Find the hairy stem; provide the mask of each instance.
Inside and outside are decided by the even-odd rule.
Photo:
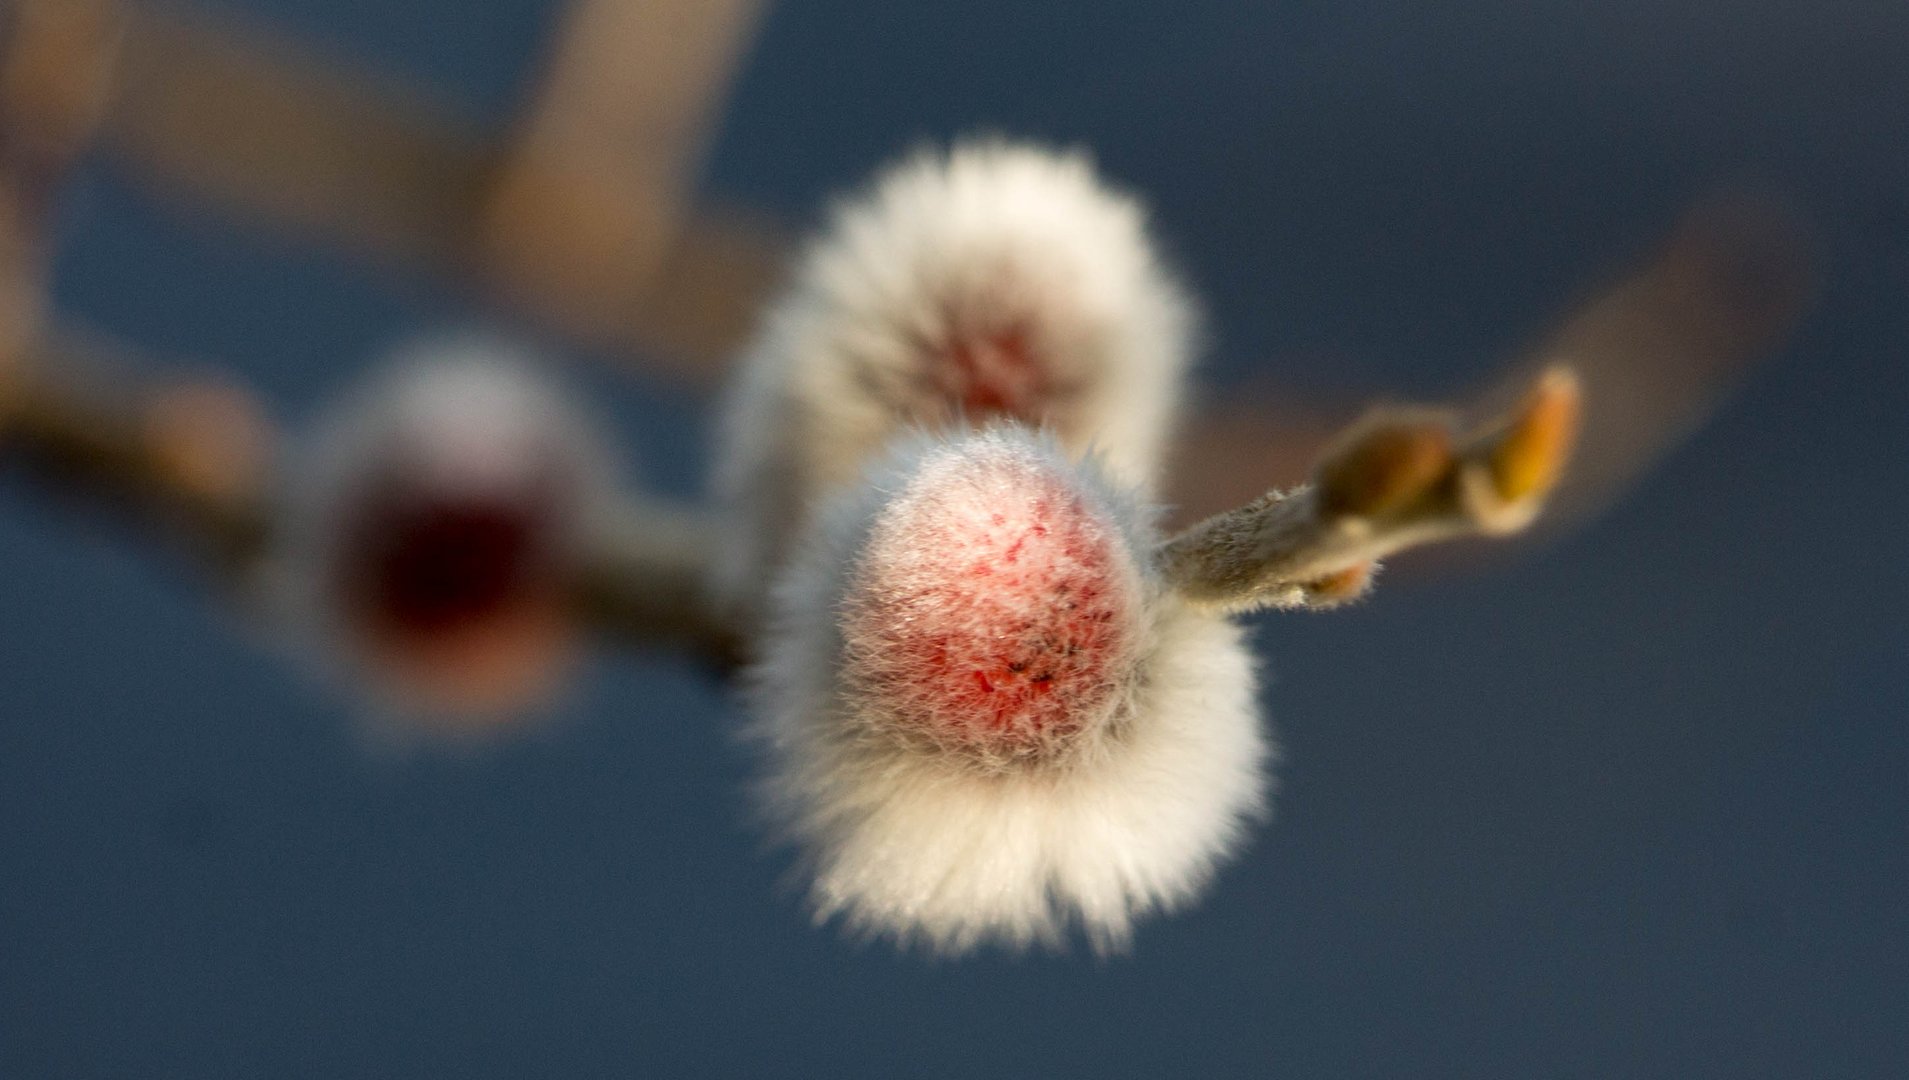
[[[1565,367],[1548,370],[1513,412],[1460,438],[1446,415],[1418,409],[1381,409],[1351,428],[1321,460],[1311,482],[1287,492],[1276,491],[1193,526],[1163,544],[1158,557],[1172,586],[1194,603],[1229,612],[1268,607],[1331,607],[1362,595],[1378,560],[1409,547],[1465,536],[1507,534],[1532,522],[1567,461],[1576,432],[1580,397],[1576,377]]]

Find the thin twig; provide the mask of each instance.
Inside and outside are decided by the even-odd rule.
[[[40,214],[72,162],[80,156],[90,142],[105,111],[111,72],[117,57],[123,22],[116,0],[11,0],[10,5],[0,5],[0,158],[32,211]]]
[[[517,120],[503,166],[487,192],[479,241],[490,278],[510,295],[571,325],[614,332],[653,290],[690,213],[694,183],[730,79],[759,14],[756,0],[572,0],[552,44],[542,77]]]
[[[1159,557],[1169,581],[1195,604],[1234,612],[1266,607],[1331,607],[1361,595],[1378,560],[1409,547],[1469,535],[1500,535],[1520,530],[1533,520],[1568,459],[1577,427],[1579,396],[1577,378],[1566,368],[1547,371],[1517,410],[1494,424],[1459,440],[1448,416],[1423,410],[1384,408],[1354,427],[1320,463],[1311,483],[1288,492],[1275,492],[1194,526],[1165,543]]]
[[[671,645],[683,647],[721,673],[739,667],[744,654],[742,630],[719,619],[707,596],[708,563],[716,546],[716,518],[703,510],[647,500],[622,504],[602,515],[576,593],[585,622],[608,639],[639,646]]]
[[[112,348],[93,338],[69,333],[56,337],[42,335],[17,353],[1,378],[0,451],[65,496],[84,492],[125,510],[236,581],[247,577],[264,551],[269,530],[265,498],[272,440],[269,423],[248,393],[217,378],[189,378],[160,383],[146,381]]]
[[[0,7],[0,370],[17,363],[19,354],[33,339],[41,323],[52,205],[71,167],[91,140],[104,109],[104,86],[117,49],[120,27],[113,0],[18,0],[10,7]]]
[[[251,395],[226,379],[208,376],[153,383],[139,376],[153,366],[93,337],[68,332],[39,339],[0,368],[0,463],[18,465],[61,496],[88,496],[153,531],[242,598],[253,591],[278,545],[274,530],[282,520],[274,431]],[[713,525],[698,511],[656,501],[625,499],[601,510],[574,585],[578,616],[583,625],[616,643],[681,648],[724,671],[735,663],[737,634],[715,619],[701,592]]]
[[[617,241],[645,222],[672,222],[681,217],[682,180],[661,184],[662,169],[633,177],[603,172],[597,161],[538,156],[529,172],[519,143],[487,139],[447,108],[403,82],[314,56],[271,35],[99,0],[89,0],[119,28],[114,48],[96,55],[101,147],[129,165],[133,174],[171,191],[390,260],[447,273],[586,343],[641,351],[664,370],[706,381],[751,326],[762,295],[778,277],[785,242],[763,215],[733,206],[706,205],[643,243]],[[745,9],[728,0],[701,35],[703,68],[675,103],[686,104],[720,84],[747,25]],[[565,225],[534,245],[508,244],[510,191],[533,192],[539,223]],[[61,0],[0,0],[0,13],[15,14]],[[565,266],[564,288],[552,288],[539,274],[551,266]],[[683,145],[667,149],[683,165]],[[690,116],[685,132],[707,119]]]

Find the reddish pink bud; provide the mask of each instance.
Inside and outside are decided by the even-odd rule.
[[[980,333],[963,329],[924,365],[938,389],[937,398],[953,404],[970,422],[982,422],[994,418],[1012,418],[1036,426],[1046,419],[1057,395],[1051,366],[1042,361],[1025,327],[1014,326]]]
[[[762,597],[822,501],[854,483],[875,455],[905,431],[956,431],[1003,420],[1049,431],[1070,454],[1096,453],[1109,476],[1144,495],[1159,479],[1194,336],[1191,303],[1153,250],[1140,203],[1103,181],[1084,155],[981,139],[915,155],[881,174],[864,192],[845,202],[792,268],[790,287],[767,310],[758,339],[744,352],[725,413],[714,482],[729,519],[712,584],[719,605],[746,623],[760,614]]]
[[[782,836],[800,847],[818,918],[840,917],[853,930],[956,953],[983,943],[1059,943],[1074,923],[1102,950],[1122,947],[1139,915],[1188,902],[1239,840],[1243,823],[1261,811],[1268,749],[1255,713],[1252,663],[1237,626],[1189,607],[1162,586],[1152,560],[1157,543],[1147,510],[1092,463],[1072,460],[1054,439],[1008,424],[943,441],[924,437],[900,440],[852,492],[830,503],[777,586],[751,682],[752,736],[766,756],[761,805]]]
[[[877,519],[847,590],[841,629],[848,647],[844,676],[853,694],[884,703],[879,711],[897,731],[992,761],[1060,751],[1105,720],[1116,693],[1130,680],[1139,644],[1140,577],[1131,552],[1105,507],[1094,506],[1062,463],[1014,442],[982,442],[965,458],[946,457],[928,462]]]

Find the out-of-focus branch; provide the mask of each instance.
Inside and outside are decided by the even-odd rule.
[[[1546,516],[1545,528],[1562,528],[1602,510],[1624,494],[1652,464],[1700,426],[1757,362],[1773,354],[1787,342],[1815,298],[1819,274],[1813,240],[1793,211],[1777,201],[1753,195],[1728,194],[1711,197],[1686,212],[1664,245],[1640,268],[1590,297],[1529,353],[1529,365],[1569,362],[1587,387],[1587,413],[1578,457]],[[1515,383],[1507,380],[1488,399],[1505,400]]]
[[[268,532],[264,502],[272,442],[270,427],[252,398],[236,386],[211,378],[144,384],[102,344],[71,335],[56,339],[41,336],[16,353],[0,379],[0,456],[23,464],[62,494],[89,493],[135,515],[235,580],[246,578],[263,551]]]
[[[38,215],[71,162],[80,155],[92,137],[104,111],[106,92],[122,29],[118,6],[113,0],[15,0],[0,8],[0,157],[30,212]]]
[[[1480,412],[1495,412],[1545,366],[1568,364],[1586,389],[1586,414],[1573,468],[1552,498],[1544,529],[1558,528],[1592,515],[1618,497],[1661,456],[1698,425],[1756,361],[1780,348],[1810,304],[1816,282],[1811,244],[1800,224],[1777,203],[1724,195],[1690,209],[1665,243],[1636,269],[1587,297],[1517,365],[1503,384],[1480,396]],[[1175,494],[1183,520],[1194,520],[1289,480],[1296,447],[1324,445],[1326,429],[1304,410],[1285,410],[1252,394],[1233,394],[1192,425],[1193,434],[1180,458]],[[1268,455],[1267,447],[1288,448],[1287,453]]]
[[[0,416],[6,415],[14,373],[21,363],[20,353],[32,339],[41,321],[44,291],[40,279],[44,266],[38,216],[29,210],[29,202],[11,174],[0,169]]]
[[[243,390],[211,378],[145,385],[95,341],[45,332],[44,284],[49,206],[66,173],[85,148],[104,112],[104,91],[123,29],[117,6],[108,0],[20,0],[0,13],[0,237],[0,452],[29,463],[37,473],[132,508],[202,555],[233,569],[250,565],[263,542],[262,485],[271,437],[263,412]]]
[[[559,154],[594,157],[610,172],[629,177],[650,177],[652,186],[686,195],[733,73],[760,16],[760,0],[572,0],[549,52],[540,85],[520,119],[519,145]]]
[[[1508,534],[1529,525],[1562,472],[1576,436],[1579,411],[1578,379],[1565,367],[1546,372],[1515,411],[1460,440],[1448,415],[1413,409],[1381,409],[1350,430],[1316,468],[1313,482],[1288,492],[1275,492],[1194,526],[1165,543],[1160,558],[1169,582],[1191,602],[1225,610],[1248,610],[1261,607],[1331,607],[1362,594],[1377,560],[1406,548],[1463,536]]]
[[[283,519],[274,431],[251,394],[217,376],[150,382],[139,375],[150,368],[122,350],[71,332],[39,338],[0,364],[0,464],[21,466],[62,497],[86,496],[118,510],[134,524],[151,528],[241,595],[254,589],[275,547],[274,531]],[[700,590],[712,525],[697,511],[645,501],[625,501],[602,510],[602,525],[587,539],[574,590],[579,621],[618,644],[679,646],[724,669],[735,661],[735,633],[711,617]]]
[[[59,185],[92,136],[103,109],[102,91],[118,39],[119,24],[110,0],[16,0],[11,7],[0,7],[0,372],[18,363],[18,355],[35,336],[40,323],[51,204]]]
[[[519,117],[504,168],[488,191],[480,241],[492,278],[510,293],[571,325],[615,333],[653,290],[690,213],[691,190],[730,78],[758,16],[756,0],[573,0],[555,38],[539,85]]]
[[[273,37],[99,0],[77,0],[117,30],[75,67],[82,100],[98,102],[101,145],[143,177],[176,194],[231,208],[378,256],[457,276],[586,343],[636,349],[678,375],[704,380],[749,328],[760,297],[779,273],[783,240],[761,216],[732,206],[687,210],[688,178],[716,96],[740,49],[753,7],[733,0],[713,5],[664,4],[634,57],[667,55],[674,40],[685,52],[655,78],[680,80],[674,93],[626,114],[620,136],[662,139],[655,165],[633,174],[623,171],[650,148],[629,145],[612,152],[549,118],[574,98],[581,103],[618,89],[585,77],[600,58],[566,62],[582,45],[561,47],[542,101],[514,141],[492,142],[405,84],[313,57]],[[629,18],[607,6],[599,13],[580,8],[573,35]],[[68,0],[0,0],[9,16]]]
[[[577,583],[577,601],[585,621],[608,639],[640,645],[675,644],[685,647],[717,671],[728,672],[743,661],[743,630],[717,618],[706,592],[708,562],[716,546],[714,518],[703,510],[648,501],[613,507],[602,519],[592,541],[591,555]]]
[[[128,9],[126,31],[102,132],[106,149],[136,168],[141,176],[179,193],[226,204],[361,248],[433,265],[464,258],[470,230],[462,225],[474,219],[491,170],[480,143],[444,108],[414,95],[403,85],[362,72],[341,79],[332,68],[297,55],[276,39]]]

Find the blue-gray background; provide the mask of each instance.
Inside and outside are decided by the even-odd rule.
[[[1902,536],[1908,525],[1909,6],[1791,0],[1553,2],[869,3],[777,6],[744,73],[712,164],[712,185],[797,219],[910,141],[984,127],[1092,144],[1110,173],[1151,195],[1166,242],[1211,302],[1216,385],[1260,371],[1302,386],[1430,395],[1467,384],[1718,178],[1768,180],[1794,193],[1821,229],[1828,275],[1823,301],[1793,346],[1623,504],[1584,531],[1468,578],[1396,586],[1350,613],[1262,620],[1271,709],[1287,751],[1277,816],[1195,911],[1146,925],[1131,956],[923,961],[812,930],[737,813],[744,766],[724,739],[734,717],[720,690],[668,657],[604,657],[547,734],[470,760],[370,761],[353,743],[351,704],[312,688],[152,553],[88,535],[9,481],[0,495],[0,1077],[1039,1076],[1893,1077],[1909,1073],[1909,680]],[[404,334],[463,314],[454,298],[216,218],[190,218],[97,170],[68,204],[57,291],[66,309],[154,351],[238,366],[295,418]],[[501,122],[554,12],[553,0],[224,0],[218,6],[434,81],[488,122]],[[706,413],[682,391],[593,379],[650,483],[688,492],[703,461]]]

